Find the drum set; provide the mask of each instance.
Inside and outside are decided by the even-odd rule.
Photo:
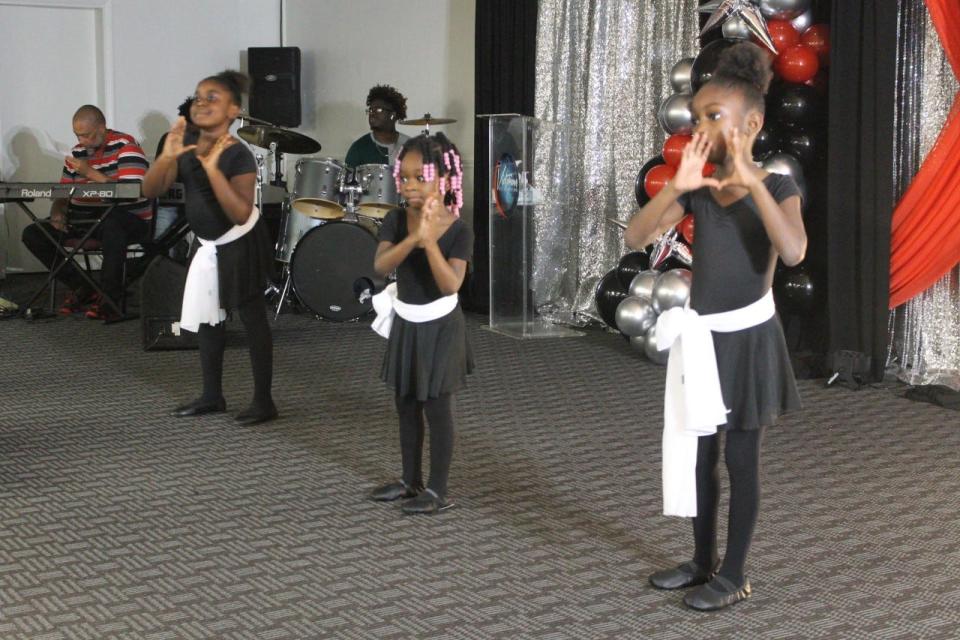
[[[281,282],[267,291],[278,295],[275,312],[276,319],[285,303],[293,299],[320,318],[339,322],[357,320],[372,311],[372,297],[386,285],[386,279],[376,274],[373,268],[378,230],[387,212],[401,204],[391,165],[367,164],[351,168],[333,157],[302,157],[296,161],[293,188],[281,202],[280,230],[275,247],[275,259],[281,264]],[[281,173],[283,153],[312,154],[321,150],[320,143],[305,135],[245,116],[238,131],[238,136],[256,147],[267,149],[275,161],[275,178],[270,184],[287,187]],[[427,113],[424,118],[400,121],[399,124],[423,125],[427,134],[431,125],[448,124],[456,120],[432,117]],[[261,207],[266,178],[263,155],[257,154],[257,204]]]

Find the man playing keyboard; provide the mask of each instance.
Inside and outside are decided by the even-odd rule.
[[[83,105],[74,114],[72,124],[78,143],[66,157],[60,183],[71,184],[142,181],[149,166],[143,151],[131,135],[108,129],[102,111],[94,105]],[[99,240],[102,246],[101,285],[106,293],[115,300],[119,299],[123,286],[123,265],[128,245],[148,240],[152,210],[149,200],[142,200],[117,206],[97,229],[93,237]],[[40,221],[25,228],[22,235],[23,244],[49,269],[58,265],[63,259],[37,226],[43,224],[60,243],[69,238],[79,238],[84,234],[83,222],[93,223],[110,204],[97,199],[54,199],[48,221]],[[117,312],[105,304],[101,305],[94,292],[88,288],[72,263],[59,270],[58,279],[71,289],[60,309],[61,314],[85,313],[87,318],[109,320],[117,318]]]

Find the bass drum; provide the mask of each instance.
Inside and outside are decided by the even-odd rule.
[[[383,288],[384,280],[375,274],[373,266],[377,243],[374,233],[362,224],[340,221],[334,221],[315,227],[302,236],[294,251],[290,266],[293,289],[302,303],[319,316],[334,321],[346,321],[358,319],[372,310],[371,296]]]

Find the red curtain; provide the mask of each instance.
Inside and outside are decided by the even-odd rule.
[[[908,301],[934,284],[960,262],[960,116],[960,94],[957,95],[946,124],[937,141],[894,212],[892,221],[889,308],[894,308]],[[956,0],[926,0],[928,9],[955,75],[960,76],[960,2]]]

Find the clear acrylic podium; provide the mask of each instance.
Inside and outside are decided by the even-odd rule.
[[[516,338],[559,337],[580,336],[581,332],[548,321],[536,314],[537,284],[533,278],[534,217],[539,198],[533,173],[536,143],[541,130],[546,131],[554,125],[520,114],[483,114],[476,117],[488,120],[489,132],[488,166],[490,179],[489,230],[489,329]]]

